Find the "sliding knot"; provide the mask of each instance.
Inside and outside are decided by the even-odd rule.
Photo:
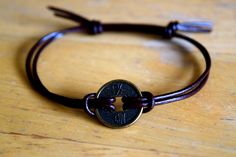
[[[103,26],[102,25],[99,21],[93,20],[91,21],[90,21],[85,24],[87,28],[88,33],[93,34],[93,35],[98,34],[103,32]]]
[[[171,22],[167,25],[165,29],[164,38],[165,38],[169,39],[173,37],[173,36],[177,30],[177,27],[178,23],[176,20],[175,22]]]

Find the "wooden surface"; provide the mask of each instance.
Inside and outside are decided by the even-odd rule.
[[[220,156],[236,156],[236,55],[236,1],[191,0],[169,1],[144,0],[134,1],[91,1],[74,0],[60,1],[1,0],[0,5],[0,157],[53,156],[59,157],[80,156],[141,156]],[[187,34],[206,46],[209,51],[213,61],[211,73],[208,83],[199,93],[189,99],[167,105],[157,107],[147,114],[143,114],[137,123],[130,127],[123,129],[114,130],[103,126],[95,119],[90,118],[84,111],[64,107],[43,97],[31,88],[25,75],[24,68],[25,57],[30,47],[43,35],[51,31],[75,25],[74,23],[55,18],[45,7],[50,4],[68,9],[94,19],[100,19],[106,22],[123,22],[165,24],[171,20],[178,20],[183,21],[195,19],[211,19],[214,23],[214,31],[210,34]],[[148,90],[156,94],[161,94],[182,88],[197,78],[204,68],[203,59],[198,50],[187,43],[179,40],[167,42],[153,36],[127,33],[121,34],[108,33],[92,37],[80,34],[71,35],[56,42],[46,49],[39,62],[39,71],[41,79],[51,91],[70,97],[81,98],[88,93],[95,92],[105,83],[114,79],[124,79],[129,80],[135,84],[142,90]]]

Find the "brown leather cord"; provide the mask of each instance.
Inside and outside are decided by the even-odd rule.
[[[68,11],[53,7],[48,8],[53,11],[56,16],[64,18],[78,23],[79,25],[50,33],[41,38],[30,50],[26,60],[26,72],[29,80],[34,88],[38,91],[44,96],[52,100],[69,107],[78,108],[85,108],[86,112],[91,111],[86,108],[92,108],[99,107],[95,104],[102,104],[97,102],[99,101],[111,108],[115,108],[112,104],[116,100],[113,98],[108,98],[101,100],[96,99],[96,94],[90,94],[81,99],[69,98],[52,92],[47,89],[43,84],[40,79],[38,75],[37,68],[37,63],[40,55],[44,49],[46,47],[54,41],[59,38],[60,38],[69,33],[86,32],[90,34],[97,34],[105,32],[138,32],[143,33],[154,34],[158,35],[167,39],[175,38],[179,38],[187,41],[191,43],[199,49],[203,56],[205,60],[206,67],[204,71],[196,81],[184,88],[173,92],[161,95],[154,96],[149,92],[142,92],[143,98],[130,98],[126,97],[122,98],[122,100],[127,108],[132,107],[144,107],[143,112],[147,112],[151,110],[154,106],[159,105],[165,104],[185,99],[197,93],[205,84],[208,78],[211,65],[211,60],[208,52],[205,47],[198,42],[192,39],[181,34],[177,33],[177,31],[198,32],[210,32],[209,26],[204,23],[186,23],[170,22],[167,26],[163,26],[140,24],[114,23],[109,23],[103,24],[98,21],[91,21],[83,17]],[[91,115],[93,113],[88,113]]]

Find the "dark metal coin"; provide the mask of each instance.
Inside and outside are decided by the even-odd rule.
[[[105,107],[100,107],[96,109],[95,108],[95,113],[99,120],[105,125],[112,128],[119,128],[126,127],[132,124],[141,116],[143,109],[142,107],[138,108],[128,109],[126,109],[122,111],[118,111],[118,112],[104,106]],[[139,91],[135,85],[128,81],[122,80],[114,80],[107,83],[101,87],[97,94],[97,98],[102,98],[121,97],[125,97],[123,96],[130,97],[140,97],[142,96],[140,91]]]

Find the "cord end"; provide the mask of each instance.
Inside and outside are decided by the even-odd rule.
[[[177,29],[177,30],[185,32],[203,33],[207,33],[212,31],[213,25],[214,24],[210,21],[193,21],[191,22],[185,22],[179,23],[176,25]]]
[[[53,11],[55,11],[59,9],[53,6],[49,6],[51,5],[47,6],[47,9]]]

